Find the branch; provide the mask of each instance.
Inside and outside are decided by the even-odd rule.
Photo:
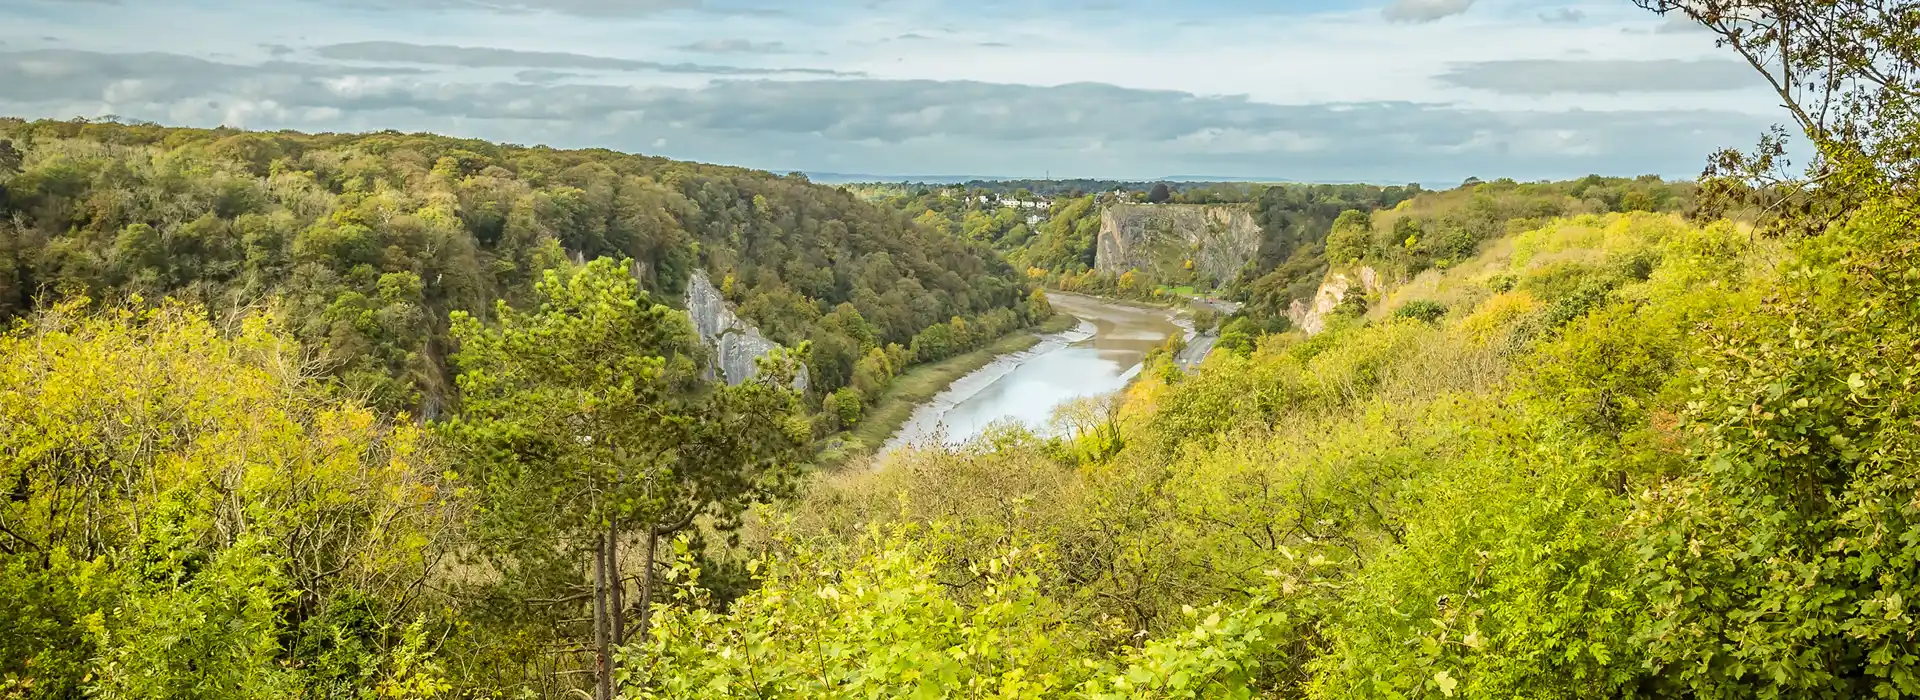
[[[4,523],[0,523],[0,531],[16,539],[37,551],[44,551],[44,547],[9,528]]]
[[[671,523],[664,523],[653,527],[653,534],[657,536],[665,536],[674,534],[690,526],[700,511],[696,509],[689,511],[681,520]]]

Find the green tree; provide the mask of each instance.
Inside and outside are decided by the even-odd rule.
[[[1147,193],[1146,202],[1157,204],[1165,203],[1171,200],[1172,196],[1169,188],[1165,182],[1156,182]]]
[[[726,523],[748,505],[781,492],[793,474],[795,451],[806,433],[794,424],[795,396],[785,388],[792,366],[773,367],[762,380],[731,387],[704,387],[697,377],[699,350],[686,315],[652,302],[628,273],[630,262],[601,258],[575,271],[550,270],[536,289],[538,308],[524,313],[499,303],[493,326],[460,312],[453,316],[463,413],[449,428],[466,446],[487,502],[485,526],[504,565],[528,578],[561,589],[562,597],[585,592],[592,602],[600,698],[610,698],[613,676],[611,649],[625,642],[627,632],[626,575],[619,549],[633,539],[641,540],[638,635],[645,637],[658,538],[686,530],[703,514]],[[542,569],[568,560],[590,572],[591,585],[566,570]]]
[[[861,417],[864,406],[860,393],[851,387],[843,387],[829,395],[826,406],[827,412],[835,416],[840,426],[844,428],[850,427],[858,423]]]
[[[1373,233],[1371,221],[1367,214],[1357,210],[1346,210],[1336,219],[1327,238],[1326,249],[1326,257],[1329,262],[1337,264],[1348,264],[1366,259],[1369,255],[1373,240]]]

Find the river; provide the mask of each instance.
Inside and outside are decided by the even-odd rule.
[[[1071,399],[1108,393],[1124,388],[1139,372],[1144,355],[1165,343],[1169,337],[1187,332],[1168,311],[1119,305],[1084,296],[1055,292],[1048,295],[1055,309],[1081,319],[1077,328],[1047,337],[1028,350],[1004,356],[979,370],[960,378],[929,402],[919,407],[905,425],[890,439],[883,452],[910,445],[925,447],[943,435],[945,444],[959,444],[976,437],[996,422],[1014,419],[1045,435],[1054,407]]]

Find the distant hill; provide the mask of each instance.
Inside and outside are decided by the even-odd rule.
[[[811,182],[824,185],[836,185],[862,183],[902,183],[944,185],[956,185],[976,181],[996,181],[1018,179],[1004,176],[952,175],[890,175],[820,172],[804,172]]]

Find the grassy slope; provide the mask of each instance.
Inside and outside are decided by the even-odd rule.
[[[860,423],[834,441],[822,452],[819,462],[822,466],[833,467],[876,450],[909,419],[917,407],[933,398],[955,381],[987,365],[1000,356],[1025,350],[1036,344],[1041,336],[1071,329],[1078,321],[1067,314],[1057,314],[1037,327],[1004,336],[989,346],[938,362],[917,366],[893,380],[881,400],[868,410]]]

